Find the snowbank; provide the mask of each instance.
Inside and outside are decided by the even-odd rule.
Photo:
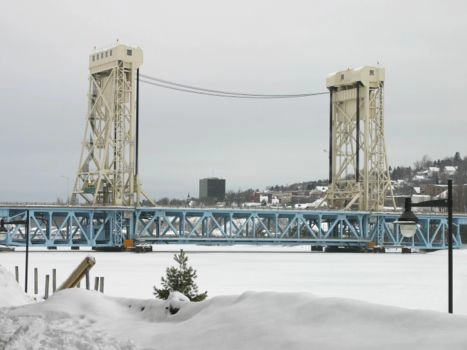
[[[16,281],[13,275],[0,265],[0,308],[3,307],[22,305],[31,302],[32,300],[29,296],[24,293],[20,286]]]
[[[416,311],[339,298],[324,298],[305,293],[248,292],[239,295],[215,297],[199,303],[184,302],[179,304],[180,310],[173,316],[167,309],[167,302],[154,299],[146,300],[110,297],[97,292],[78,289],[69,289],[57,293],[45,302],[0,309],[0,348],[11,349],[149,349],[289,349],[373,349],[377,347],[383,349],[464,349],[467,342],[467,317],[428,311]]]

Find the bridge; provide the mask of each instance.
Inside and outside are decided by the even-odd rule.
[[[305,244],[317,249],[328,248],[407,247],[426,249],[446,249],[448,225],[446,215],[420,214],[417,232],[413,238],[404,238],[393,224],[400,214],[395,212],[381,212],[386,198],[391,198],[395,210],[395,203],[388,170],[384,140],[384,69],[380,67],[366,67],[338,72],[326,79],[330,97],[329,186],[325,201],[331,209],[307,210],[212,208],[180,208],[144,207],[141,203],[154,203],[145,193],[139,181],[139,68],[143,61],[142,49],[118,44],[114,47],[96,51],[89,56],[89,79],[88,110],[80,160],[70,205],[63,206],[15,205],[0,205],[0,245],[55,248],[66,247],[120,248],[132,242],[146,242],[160,244],[182,243],[213,244]],[[171,82],[171,88],[188,92],[235,98],[292,98],[319,95],[323,93],[291,95],[257,95],[210,90]],[[454,247],[461,247],[461,226],[467,224],[467,216],[454,216],[453,225]],[[143,82],[159,86],[163,81],[165,88],[169,82],[142,74]]]
[[[411,238],[404,238],[393,225],[401,213],[394,212],[386,213],[382,212],[314,210],[208,208],[115,207],[61,206],[30,206],[0,206],[0,216],[4,218],[4,230],[0,234],[0,245],[15,246],[25,246],[27,238],[29,247],[45,247],[51,249],[62,247],[120,248],[124,246],[126,241],[159,244],[231,245],[235,244],[308,245],[313,249],[332,248],[365,249],[369,247],[406,247],[426,250],[447,249],[447,215],[418,213],[419,223],[415,236]],[[460,232],[463,225],[467,225],[467,216],[453,215],[453,242],[455,248],[460,248],[462,244]]]

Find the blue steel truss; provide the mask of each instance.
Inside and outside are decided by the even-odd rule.
[[[6,221],[25,221],[29,214],[29,246],[53,248],[63,246],[71,247],[88,246],[99,248],[123,247],[124,240],[130,240],[154,243],[228,244],[276,244],[289,245],[306,244],[312,246],[354,248],[365,248],[370,244],[382,247],[408,247],[424,249],[447,249],[447,215],[432,214],[418,215],[420,220],[416,235],[409,239],[402,236],[394,227],[393,222],[398,219],[399,213],[381,213],[369,212],[314,210],[231,209],[219,208],[175,208],[93,207],[26,206],[22,207],[0,207],[0,217]],[[7,232],[0,232],[0,245],[15,246],[26,245],[26,228],[24,224],[6,224]],[[467,216],[454,216],[453,223],[454,247],[458,248],[462,245],[460,233],[461,226],[467,224]]]

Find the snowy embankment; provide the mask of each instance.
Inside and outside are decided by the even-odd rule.
[[[13,275],[8,272],[1,264],[0,266],[0,307],[11,306],[23,305],[32,302],[34,300],[23,292],[19,284],[15,280]]]
[[[402,308],[367,303],[348,299],[319,297],[306,293],[248,292],[238,295],[212,297],[201,303],[179,302],[180,311],[173,315],[168,312],[168,302],[152,299],[147,300],[112,297],[96,292],[79,289],[71,289],[58,292],[45,302],[33,302],[23,294],[13,277],[0,266],[2,281],[0,289],[0,348],[13,349],[209,349],[344,349],[432,349],[465,349],[467,342],[467,317],[431,311],[410,310]]]

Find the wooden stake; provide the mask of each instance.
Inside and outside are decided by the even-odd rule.
[[[46,274],[45,279],[45,299],[48,299],[49,295],[49,281],[50,277],[49,274]]]

